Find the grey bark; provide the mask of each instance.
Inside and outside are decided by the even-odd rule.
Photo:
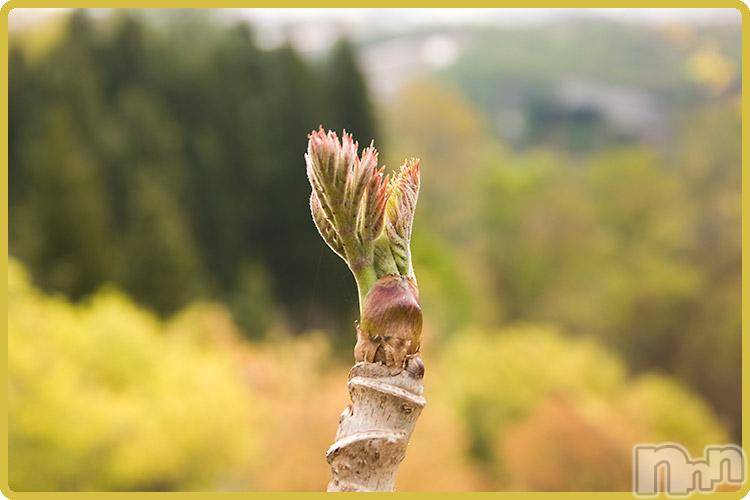
[[[328,492],[351,491],[393,491],[395,485],[397,468],[404,458],[409,440],[416,422],[426,402],[423,396],[422,379],[424,368],[419,358],[413,358],[408,361],[406,368],[390,368],[382,364],[362,362],[355,364],[350,371],[348,386],[352,402],[341,414],[336,440],[328,450],[326,455],[332,471],[332,478],[328,485]]]

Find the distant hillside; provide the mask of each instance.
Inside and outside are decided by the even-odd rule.
[[[740,25],[694,26],[683,24],[655,26],[582,19],[549,24],[499,29],[477,28],[416,31],[398,36],[379,37],[362,43],[361,53],[375,93],[385,101],[406,82],[415,78],[436,77],[462,90],[486,115],[497,135],[510,144],[520,147],[549,143],[569,150],[592,150],[607,144],[640,140],[658,142],[670,132],[672,117],[679,111],[710,100],[739,92],[740,68]]]

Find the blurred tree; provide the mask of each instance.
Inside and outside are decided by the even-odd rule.
[[[548,327],[525,325],[494,331],[469,330],[453,337],[442,347],[435,391],[453,406],[469,437],[469,451],[492,479],[494,488],[542,489],[556,491],[569,489],[602,490],[621,490],[629,485],[631,447],[638,442],[676,441],[699,453],[706,444],[726,442],[727,434],[719,419],[703,400],[671,377],[650,375],[628,380],[623,361],[591,338],[565,336]]]
[[[503,320],[515,321],[524,319],[563,320],[566,327],[579,326],[581,322],[590,328],[589,320],[602,317],[598,311],[589,309],[589,297],[580,297],[586,290],[581,282],[585,276],[588,280],[595,265],[593,258],[597,246],[591,203],[581,186],[580,173],[561,165],[559,159],[543,152],[519,157],[500,156],[493,160],[490,172],[480,182],[485,193],[478,197],[479,211],[479,227],[494,228],[477,238],[482,260],[488,263],[487,274],[499,300],[500,316]]]
[[[323,80],[324,87],[328,101],[332,104],[330,111],[324,112],[326,126],[334,130],[340,131],[344,129],[358,139],[363,146],[367,146],[377,135],[375,115],[364,76],[359,66],[355,49],[349,39],[341,38],[330,51],[328,64],[324,67]]]
[[[509,427],[506,438],[498,444],[499,451],[505,458],[509,487],[514,490],[537,491],[629,491],[632,487],[631,459],[633,442],[637,442],[638,433],[628,426],[629,422],[611,408],[603,407],[591,415],[562,398],[553,397],[535,407],[527,418]]]
[[[96,78],[80,80],[78,71],[96,74],[91,61],[93,29],[87,15],[77,11],[70,19],[60,41],[43,60],[32,63],[17,55],[12,62],[20,71],[12,74],[22,79],[24,87],[10,86],[18,99],[11,102],[9,112],[17,127],[9,139],[16,141],[9,144],[9,158],[16,162],[9,170],[9,184],[18,190],[9,200],[9,236],[13,252],[31,264],[34,277],[45,287],[62,290],[77,298],[90,291],[97,283],[112,278],[106,261],[113,249],[109,225],[110,215],[105,188],[105,178],[101,168],[96,142],[91,140],[103,107]],[[64,57],[70,64],[52,63]]]
[[[739,98],[730,96],[706,107],[691,111],[685,117],[682,132],[675,139],[676,164],[680,165],[688,194],[694,206],[690,222],[690,235],[692,239],[688,255],[691,265],[702,273],[700,288],[686,307],[683,319],[683,343],[674,362],[676,372],[693,385],[720,410],[736,438],[741,435],[741,363],[742,330],[741,325],[742,276],[741,213],[741,120]]]
[[[594,158],[590,164],[586,182],[590,191],[600,233],[609,246],[601,255],[609,268],[597,277],[601,284],[601,307],[606,311],[609,323],[601,330],[609,343],[617,348],[635,369],[669,368],[684,341],[684,314],[691,299],[699,293],[700,271],[685,258],[690,245],[688,224],[692,217],[692,208],[680,178],[662,159],[647,151],[622,150],[605,153]]]
[[[35,124],[35,128],[24,137],[31,144],[45,143],[45,147],[35,147],[23,151],[24,159],[23,181],[34,187],[24,189],[26,195],[14,203],[10,218],[10,237],[13,242],[12,252],[30,264],[37,281],[47,288],[65,291],[73,297],[78,298],[89,292],[98,284],[113,277],[109,263],[115,249],[109,226],[109,212],[102,175],[94,152],[75,135],[76,121],[69,110],[61,106],[53,106],[46,109]]]
[[[540,152],[494,159],[490,174],[481,181],[486,193],[480,197],[480,227],[494,228],[477,239],[499,302],[501,318],[512,321],[525,320],[551,321],[574,333],[591,332],[619,352],[634,370],[663,369],[682,377],[712,401],[735,433],[739,433],[739,273],[739,152],[738,122],[725,114],[720,116],[705,139],[679,137],[674,151],[687,151],[677,159],[647,148],[608,149],[575,164]],[[711,377],[705,375],[706,362],[711,364]]]
[[[11,58],[10,213],[10,251],[31,265],[32,273],[46,289],[63,291],[78,299],[106,281],[117,283],[144,304],[166,314],[198,297],[216,297],[230,302],[241,324],[256,332],[274,316],[246,303],[256,299],[237,295],[250,286],[242,269],[265,268],[266,301],[278,304],[292,327],[328,326],[349,336],[355,305],[346,292],[350,279],[335,258],[324,251],[309,217],[307,184],[299,151],[303,149],[307,132],[335,114],[357,118],[355,126],[372,135],[374,120],[364,80],[357,67],[351,46],[341,44],[326,71],[320,74],[288,45],[268,52],[257,48],[252,31],[244,22],[227,27],[203,15],[178,15],[157,29],[152,18],[130,11],[92,21],[86,11],[73,11],[59,36],[31,60],[15,47]],[[337,86],[335,97],[323,91],[326,86]],[[289,147],[289,137],[299,141],[300,148]],[[308,294],[310,282],[317,293]]]
[[[653,442],[679,442],[695,456],[701,455],[706,444],[726,442],[727,436],[723,426],[719,423],[715,414],[706,402],[690,392],[681,384],[671,377],[650,373],[635,379],[619,404],[620,410],[629,417],[635,426],[650,429],[649,439]]]
[[[443,349],[443,362],[459,366],[472,366],[471,370],[461,370],[462,375],[443,380],[436,386],[457,410],[469,433],[471,456],[488,463],[502,458],[495,455],[492,444],[501,438],[507,425],[527,416],[533,407],[548,396],[556,394],[572,394],[581,399],[612,393],[620,388],[624,379],[625,369],[621,361],[590,339],[569,339],[550,329],[529,326],[508,329],[500,332],[466,331],[450,339]],[[550,358],[556,360],[554,364],[549,363]]]
[[[257,461],[260,441],[257,409],[250,392],[240,383],[231,357],[205,348],[191,331],[205,325],[199,314],[192,322],[167,326],[114,290],[102,291],[77,307],[58,297],[45,296],[31,286],[21,266],[12,260],[9,271],[9,463],[9,485],[15,491],[157,491],[248,487],[248,471]]]
[[[121,255],[115,279],[127,292],[136,296],[160,312],[171,312],[200,295],[205,282],[195,243],[180,203],[185,197],[184,163],[179,129],[150,97],[139,88],[122,89],[112,106],[118,125],[113,131],[118,139],[109,164],[112,176],[119,176],[120,185],[111,185],[112,189],[120,191],[124,198],[121,216],[115,223],[119,233],[117,240]]]
[[[26,57],[20,48],[14,46],[10,49],[8,65],[10,77],[8,83],[8,97],[9,101],[8,118],[9,122],[8,131],[8,141],[12,146],[26,141],[21,136],[27,129],[28,115],[22,111],[30,106],[29,99],[33,93],[28,90],[34,81],[30,74]],[[8,152],[8,188],[9,206],[15,206],[18,200],[24,197],[24,191],[28,186],[28,182],[24,177],[25,171],[19,167],[23,164],[22,153],[18,147],[11,147]]]
[[[470,217],[472,205],[464,202],[474,195],[472,181],[482,173],[484,165],[483,159],[487,149],[491,147],[485,130],[486,126],[480,114],[454,89],[429,81],[418,81],[404,87],[388,108],[387,127],[390,133],[387,140],[389,146],[384,163],[394,168],[398,166],[410,151],[419,151],[424,171],[424,199],[431,210],[422,212],[422,220],[446,237],[461,239],[468,236],[474,228],[465,221]]]

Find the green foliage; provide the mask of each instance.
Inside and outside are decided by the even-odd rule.
[[[452,337],[444,347],[441,365],[468,368],[450,371],[455,375],[441,381],[441,390],[446,391],[447,397],[454,400],[470,433],[473,454],[478,458],[492,460],[492,445],[508,424],[523,417],[546,396],[562,393],[582,398],[609,393],[619,388],[623,382],[625,368],[619,360],[588,339],[568,339],[552,330],[533,327],[520,327],[507,331],[489,333],[471,330]],[[549,364],[551,358],[556,362]]]
[[[739,204],[727,200],[739,195],[739,181],[727,172],[739,173],[739,158],[713,163],[717,197],[724,199],[722,212],[715,211],[717,199],[694,191],[696,187],[668,156],[644,149],[620,149],[601,152],[582,164],[537,154],[496,159],[489,175],[481,181],[485,191],[478,212],[481,227],[493,227],[476,245],[486,262],[490,281],[499,298],[500,313],[506,321],[538,321],[555,323],[574,333],[592,333],[619,352],[634,370],[664,369],[674,373],[692,372],[686,380],[708,396],[737,432],[739,358],[726,350],[730,344],[739,349],[739,284],[736,273],[724,274],[728,268],[739,270]],[[703,157],[722,156],[724,150],[704,144]],[[710,384],[705,378],[705,361],[712,363]],[[735,119],[725,114],[729,124],[739,125]],[[715,267],[718,261],[725,262],[721,272]],[[707,350],[700,354],[695,346],[701,345]],[[704,254],[707,245],[713,250]]]
[[[277,333],[273,338],[248,344],[226,308],[218,304],[195,303],[165,322],[139,307],[114,289],[105,289],[78,305],[34,289],[20,264],[11,259],[9,271],[9,431],[10,486],[16,490],[319,490],[330,472],[321,451],[329,444],[346,390],[340,379],[346,367],[334,360],[327,338],[319,332],[296,338]],[[670,376],[649,374],[631,379],[622,361],[591,338],[565,336],[548,327],[527,325],[497,330],[472,329],[427,346],[428,388],[433,403],[410,443],[409,459],[398,477],[402,489],[433,490],[508,489],[595,490],[624,489],[629,483],[631,447],[636,442],[675,440],[698,452],[704,444],[726,442],[726,432],[706,403]]]
[[[662,375],[646,374],[635,380],[620,404],[623,410],[633,417],[636,424],[650,430],[652,442],[677,442],[689,449],[694,456],[701,456],[705,445],[726,442],[727,434],[719,423],[714,413],[705,402],[686,390],[684,386],[675,380]]]
[[[528,325],[491,332],[470,330],[451,338],[442,348],[438,369],[442,376],[435,388],[456,410],[468,434],[471,454],[485,464],[499,488],[517,487],[551,489],[608,489],[623,487],[623,473],[627,471],[632,446],[639,442],[673,440],[699,452],[707,444],[725,442],[726,433],[719,420],[700,398],[672,378],[647,374],[634,380],[627,378],[623,361],[590,338],[565,336],[547,327]],[[544,477],[548,470],[565,471],[560,466],[572,460],[579,466],[554,477]],[[613,464],[613,468],[601,468],[597,464],[605,455]],[[547,453],[533,454],[536,446],[544,447]],[[547,440],[536,441],[541,432]],[[592,450],[601,450],[600,459]],[[550,444],[559,439],[560,447]]]
[[[30,285],[23,269],[13,260],[9,269],[9,429],[10,485],[15,491],[66,490],[164,490],[227,487],[244,476],[258,455],[258,435],[252,424],[257,415],[230,359],[203,348],[188,332],[197,325],[183,322],[177,332],[114,290],[103,290],[78,307],[61,298],[42,295]]]
[[[419,279],[420,299],[424,309],[429,310],[429,314],[424,321],[430,325],[430,330],[448,336],[456,333],[476,316],[475,310],[477,301],[472,292],[468,277],[462,264],[450,247],[430,230],[417,228],[414,233],[413,256],[420,273]]]
[[[325,122],[326,126],[333,130],[340,130],[344,129],[358,139],[362,145],[368,145],[379,136],[376,127],[375,112],[367,88],[367,84],[357,61],[356,49],[348,39],[344,38],[336,43],[330,54],[328,63],[324,69],[327,74],[328,84],[325,89],[327,97],[333,105],[332,112]]]
[[[358,69],[350,45],[338,44],[324,70],[308,64],[289,45],[267,52],[256,47],[251,29],[242,24],[228,28],[200,14],[186,13],[157,28],[155,22],[135,13],[125,13],[94,22],[85,11],[75,11],[45,51],[28,52],[14,47],[12,58],[10,168],[10,251],[29,265],[35,280],[48,290],[64,292],[74,298],[84,297],[102,283],[113,282],[159,313],[169,313],[199,297],[228,299],[239,319],[256,337],[272,318],[246,317],[254,309],[237,298],[240,289],[249,285],[240,269],[263,268],[270,288],[266,297],[282,310],[317,309],[317,315],[288,314],[293,327],[305,327],[311,324],[338,326],[351,317],[346,272],[323,250],[307,214],[307,184],[298,167],[307,133],[328,117],[336,124],[370,137],[375,127],[364,80]],[[320,284],[317,294],[306,293],[310,281]]]

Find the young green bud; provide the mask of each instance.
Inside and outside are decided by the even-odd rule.
[[[322,237],[335,253],[344,259],[355,276],[360,296],[360,322],[357,328],[356,361],[380,362],[390,366],[403,368],[407,360],[413,361],[411,371],[419,372],[419,362],[413,358],[420,348],[422,317],[415,275],[411,260],[410,243],[415,210],[420,186],[420,165],[417,159],[406,160],[391,180],[384,173],[384,167],[378,167],[377,152],[372,144],[359,154],[357,142],[345,131],[339,140],[338,134],[320,128],[308,135],[308,148],[305,157],[307,174],[311,187],[310,208],[313,220]]]
[[[383,231],[389,183],[388,177],[384,175],[384,167],[378,168],[378,154],[372,143],[358,157],[358,144],[350,134],[343,133],[341,139],[332,131],[325,132],[322,128],[309,134],[307,152],[305,156],[307,174],[312,189],[310,207],[314,222],[325,242],[346,261],[355,277],[362,296],[370,287],[377,277],[374,268],[374,242]]]
[[[390,181],[389,186],[389,196],[386,206],[385,232],[389,241],[393,258],[400,274],[416,279],[414,273],[411,260],[410,242],[412,233],[412,228],[420,184],[420,163],[418,159],[412,159],[405,162]]]

